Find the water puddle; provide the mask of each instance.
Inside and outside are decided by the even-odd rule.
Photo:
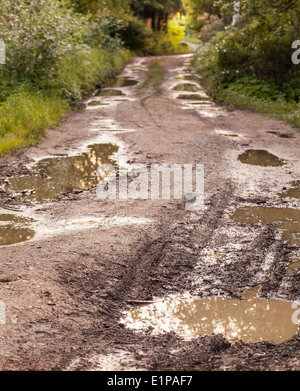
[[[172,88],[172,90],[177,91],[183,91],[192,92],[196,92],[200,90],[199,87],[194,84],[186,83],[180,83],[182,84],[178,84]]]
[[[250,149],[239,155],[238,160],[243,163],[253,165],[264,166],[262,167],[270,166],[275,167],[282,166],[285,164],[283,160],[265,150],[256,150]]]
[[[198,108],[202,106],[203,108],[204,106],[206,110],[208,106],[209,107],[213,107],[211,105],[211,102],[209,98],[205,96],[202,96],[202,100],[198,102],[198,101],[189,102],[188,105],[192,107],[196,107]]]
[[[96,96],[110,97],[113,96],[123,96],[127,95],[122,92],[122,91],[114,89],[105,89],[98,91],[96,94]]]
[[[88,146],[89,151],[75,156],[55,158],[49,158],[41,160],[31,168],[38,173],[36,176],[26,176],[11,178],[9,183],[6,187],[6,189],[14,192],[21,193],[23,197],[34,198],[38,201],[42,201],[52,199],[58,199],[64,193],[68,193],[77,190],[87,190],[97,186],[101,179],[96,174],[97,168],[103,164],[111,164],[116,166],[115,161],[111,158],[113,154],[117,153],[119,149],[118,145],[107,143],[109,144],[97,144]]]
[[[300,245],[300,210],[289,208],[261,207],[246,207],[236,211],[229,216],[234,221],[239,224],[276,224],[281,231],[283,232],[282,239],[286,241],[291,245]]]
[[[135,80],[125,77],[118,77],[115,81],[112,87],[116,88],[129,87],[137,85],[139,82]]]
[[[147,330],[150,326],[154,335],[173,331],[184,338],[190,339],[205,335],[222,334],[229,342],[236,342],[240,340],[246,343],[252,343],[266,341],[272,341],[278,344],[290,339],[297,333],[298,327],[292,321],[292,316],[295,311],[292,307],[292,303],[274,299],[261,299],[256,297],[257,287],[246,294],[243,300],[236,300],[222,297],[196,298],[188,296],[174,296],[133,310],[127,313],[121,321],[127,328],[138,330]]]
[[[287,268],[286,273],[289,276],[294,275],[298,273],[300,269],[300,261],[296,261],[298,262],[294,262],[290,264]]]
[[[198,77],[194,75],[187,75],[179,77],[178,77],[175,79],[180,80],[189,81],[193,81],[199,84],[200,84],[200,80],[199,77]]]
[[[92,107],[95,106],[105,106],[110,104],[108,103],[103,103],[99,101],[94,100],[94,101],[89,102],[87,105]]]
[[[177,99],[186,100],[192,100],[205,101],[209,101],[209,98],[207,98],[199,94],[181,94],[177,96]]]
[[[22,242],[29,240],[34,237],[35,233],[31,226],[32,221],[28,219],[10,214],[0,214],[0,246],[6,245],[10,245]]]
[[[300,197],[300,181],[295,181],[291,183],[291,185],[292,187],[286,191],[283,192],[278,194],[280,197],[285,198],[294,198],[299,199]]]
[[[267,133],[275,135],[281,138],[294,138],[297,137],[293,134],[290,134],[284,133],[273,131],[268,131]]]

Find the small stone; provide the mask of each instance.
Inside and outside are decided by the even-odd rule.
[[[15,281],[18,279],[18,276],[14,274],[1,274],[0,277],[0,282],[5,283]]]

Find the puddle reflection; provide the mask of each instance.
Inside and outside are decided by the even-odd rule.
[[[200,90],[199,87],[194,84],[186,83],[180,83],[182,84],[178,84],[172,88],[172,90],[177,91],[183,91],[192,92],[196,92]]]
[[[199,94],[181,94],[177,96],[177,99],[186,100],[191,100],[204,101],[208,101],[211,99],[202,96]]]
[[[96,94],[96,96],[102,96],[106,97],[117,96],[125,96],[125,95],[122,91],[113,89],[105,89],[98,91]]]
[[[29,240],[34,237],[35,233],[33,229],[30,228],[31,220],[13,215],[9,214],[0,214],[0,246],[6,245],[10,245],[22,242]]]
[[[238,160],[246,164],[262,166],[266,167],[267,166],[274,166],[272,167],[282,166],[285,164],[283,160],[265,150],[256,150],[250,149],[239,155]]]
[[[25,196],[29,198],[34,198],[38,201],[43,201],[49,199],[55,199],[59,198],[61,194],[71,192],[76,189],[83,190],[87,190],[97,186],[100,180],[96,175],[97,169],[102,164],[112,164],[117,168],[116,163],[111,157],[114,153],[118,152],[119,146],[112,144],[96,144],[88,147],[90,151],[75,156],[59,158],[49,158],[41,160],[33,166],[33,170],[40,174],[36,176],[28,176],[11,178],[6,190],[11,190],[17,192],[24,192],[29,189],[31,194]]]
[[[291,183],[291,185],[292,187],[286,191],[278,194],[280,197],[285,198],[294,198],[299,199],[300,197],[300,181],[295,181]]]
[[[223,334],[226,339],[232,342],[240,340],[249,343],[267,341],[272,341],[276,343],[280,343],[293,337],[297,331],[297,325],[293,324],[292,317],[294,310],[291,303],[279,300],[272,299],[266,300],[255,298],[239,301],[221,297],[216,297],[200,299],[192,298],[177,297],[171,298],[146,306],[141,307],[130,312],[120,321],[129,328],[138,330],[145,329],[151,326],[154,334],[169,332],[173,331],[185,338],[191,339],[202,335]]]
[[[117,77],[113,85],[113,87],[118,88],[134,86],[138,84],[138,81],[125,77]]]
[[[234,212],[230,216],[232,220],[239,224],[256,224],[260,223],[265,224],[277,224],[279,229],[281,229],[283,233],[283,240],[285,240],[291,245],[300,245],[300,210],[289,208],[261,207],[245,207]]]

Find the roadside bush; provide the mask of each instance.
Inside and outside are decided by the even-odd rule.
[[[118,32],[121,39],[124,44],[125,48],[126,48],[134,53],[142,55],[144,53],[148,53],[152,51],[155,44],[154,41],[154,35],[151,29],[145,26],[145,23],[141,20],[140,20],[132,16],[127,18],[126,22]]]
[[[6,43],[7,53],[7,65],[0,67],[2,75],[11,76],[21,79],[28,78],[37,78],[48,77],[53,74],[58,63],[66,54],[70,52],[75,44],[81,42],[80,30],[84,27],[86,20],[84,17],[75,14],[58,0],[49,1],[45,0],[15,1],[7,0],[1,0],[0,7],[0,38]]]
[[[54,81],[47,80],[48,86],[43,85],[43,89],[52,90],[57,94],[68,101],[72,105],[77,105],[81,100],[92,92],[97,87],[103,87],[117,75],[121,70],[128,58],[128,54],[124,51],[112,52],[108,52],[102,49],[85,47],[81,47],[66,56],[62,59],[58,70],[56,79]]]
[[[72,108],[77,107],[81,100],[93,91],[97,86],[101,87],[108,83],[122,68],[129,56],[126,52],[120,50],[121,42],[116,33],[119,27],[117,22],[114,18],[103,15],[91,21],[85,16],[75,14],[58,0],[50,2],[43,0],[17,1],[1,0],[0,7],[0,38],[6,43],[7,51],[7,64],[0,66],[0,155],[10,153],[16,149],[35,144],[45,133],[45,129],[50,128],[58,124],[62,117]]]
[[[92,47],[104,48],[108,51],[115,51],[121,49],[122,43],[120,32],[124,27],[126,22],[124,18],[121,18],[117,16],[105,13],[96,16],[89,22],[89,26],[85,29],[84,40],[86,44]]]

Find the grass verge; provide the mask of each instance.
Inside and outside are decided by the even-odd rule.
[[[300,103],[293,99],[286,99],[285,92],[281,90],[278,86],[272,85],[264,80],[262,80],[255,76],[241,76],[233,75],[229,72],[219,67],[214,49],[211,47],[208,49],[202,48],[198,51],[193,63],[194,67],[202,85],[210,97],[220,103],[242,109],[247,109],[281,120],[294,126],[300,128]]]
[[[78,107],[80,101],[91,93],[97,87],[102,87],[108,84],[122,68],[128,59],[128,55],[124,52],[111,53],[97,49],[92,49],[87,51],[75,52],[65,57],[61,62],[55,78],[51,79],[14,83],[0,80],[0,84],[11,86],[6,92],[2,94],[2,101],[0,105],[0,156],[7,155],[13,152],[38,143],[48,129],[58,125],[63,117],[67,115],[70,110]]]
[[[260,113],[264,114],[272,118],[278,119],[290,124],[296,127],[300,128],[300,103],[292,102],[288,102],[283,99],[272,100],[264,99],[250,95],[245,92],[237,91],[234,83],[227,88],[222,91],[219,91],[216,96],[219,102],[229,106],[233,105],[237,108],[244,109],[248,109]]]

